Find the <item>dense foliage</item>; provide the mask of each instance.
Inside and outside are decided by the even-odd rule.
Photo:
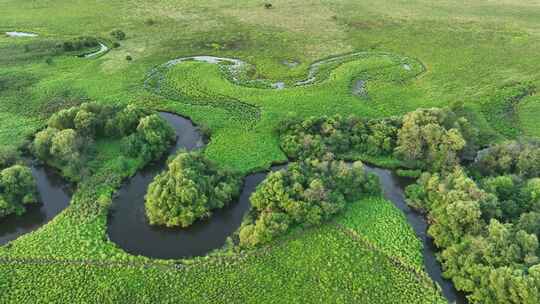
[[[281,147],[288,157],[298,159],[304,159],[310,157],[321,157],[327,153],[331,152],[337,155],[347,154],[351,152],[375,156],[386,155],[391,155],[396,145],[398,131],[401,126],[401,119],[396,117],[383,119],[366,119],[354,116],[350,116],[344,119],[341,115],[336,115],[331,117],[323,116],[319,118],[312,117],[304,120],[294,119],[288,119],[280,126],[281,142]]]
[[[475,151],[477,132],[464,117],[459,117],[448,108],[439,109],[437,108],[419,109],[406,114],[403,119],[403,125],[398,134],[398,139],[395,151],[396,156],[406,161],[422,164],[422,168],[433,170],[445,170],[450,169],[459,163],[460,156],[467,151]]]
[[[457,288],[471,293],[470,298],[476,303],[540,303],[540,292],[538,288],[540,281],[540,252],[538,240],[540,236],[540,182],[533,163],[525,167],[518,166],[520,155],[526,155],[523,161],[529,161],[534,153],[533,144],[517,144],[512,142],[495,146],[482,153],[473,168],[489,176],[478,175],[475,180],[469,177],[463,169],[456,167],[449,173],[424,173],[416,185],[410,186],[407,190],[409,202],[416,207],[426,210],[432,223],[428,231],[442,251],[440,256],[447,276],[453,279]]]
[[[212,210],[224,207],[239,195],[241,184],[239,176],[228,170],[222,169],[199,152],[193,152],[189,153],[181,152],[168,164],[168,170],[158,175],[149,186],[145,204],[147,217],[152,225],[164,225],[168,227],[185,227],[189,226],[198,219],[210,216]]]
[[[37,203],[38,199],[38,193],[35,179],[32,174],[31,169],[25,166],[19,165],[15,165],[0,171],[0,219],[10,214],[15,214],[19,215],[25,212],[25,206],[31,204]]]
[[[357,162],[350,166],[345,163],[331,159],[320,161],[313,158],[296,163],[292,163],[284,170],[271,173],[257,188],[251,197],[252,211],[251,220],[246,221],[239,230],[240,245],[253,246],[266,243],[285,232],[291,227],[298,225],[314,226],[319,225],[344,208],[348,202],[356,201],[361,195],[380,193],[377,177],[365,173],[362,162]]]
[[[452,168],[463,158],[469,158],[475,153],[478,134],[477,130],[470,124],[466,118],[457,116],[450,108],[433,108],[429,109],[419,109],[406,114],[402,118],[396,117],[381,119],[365,119],[353,116],[344,118],[339,115],[331,117],[309,118],[304,120],[288,119],[280,126],[281,146],[285,153],[292,158],[320,157],[329,152],[333,153],[339,156],[395,156],[410,166],[430,170],[440,170]]]
[[[84,175],[87,169],[84,164],[91,156],[94,149],[94,141],[105,138],[123,139],[126,154],[133,157],[139,157],[145,162],[160,157],[168,148],[175,138],[174,131],[165,120],[156,115],[131,105],[124,107],[116,107],[92,103],[85,103],[80,106],[62,110],[50,117],[47,124],[47,128],[37,133],[32,144],[32,150],[39,159],[62,170],[67,177],[78,180]]]
[[[79,51],[83,49],[88,48],[95,47],[99,45],[99,43],[97,39],[93,37],[79,37],[74,39],[63,42],[61,46],[62,47],[64,51]]]
[[[483,175],[517,174],[526,177],[534,177],[540,176],[540,142],[534,141],[512,141],[492,146],[479,152],[475,164],[474,168]]]

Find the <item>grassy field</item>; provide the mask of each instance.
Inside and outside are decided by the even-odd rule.
[[[505,0],[439,1],[418,0],[408,1],[309,1],[272,0],[273,9],[264,9],[261,1],[173,0],[150,1],[132,0],[21,1],[0,0],[0,32],[17,30],[39,33],[37,38],[11,38],[0,34],[0,145],[18,146],[39,129],[53,112],[87,101],[121,104],[132,103],[185,115],[211,130],[212,138],[205,152],[211,159],[245,173],[268,167],[271,163],[284,160],[274,129],[286,115],[356,114],[373,118],[401,114],[420,107],[443,106],[457,102],[465,104],[469,116],[482,131],[484,143],[522,136],[540,137],[540,126],[535,119],[540,111],[540,99],[536,92],[540,79],[540,2]],[[263,254],[224,264],[212,258],[199,259],[204,263],[181,270],[170,270],[171,261],[151,261],[143,257],[129,256],[108,241],[105,234],[107,205],[98,203],[100,196],[112,194],[127,175],[116,165],[115,150],[106,143],[99,143],[103,164],[91,164],[99,174],[81,184],[70,207],[45,226],[0,249],[0,259],[52,259],[59,264],[25,265],[1,264],[0,293],[5,301],[37,302],[38,298],[58,302],[72,298],[100,300],[130,299],[134,302],[176,301],[189,302],[277,302],[288,297],[291,301],[387,303],[400,299],[403,303],[433,303],[440,300],[433,289],[406,268],[397,267],[388,256],[417,269],[421,266],[420,245],[397,211],[384,203],[369,202],[347,211],[340,221],[342,228],[331,226],[296,234]],[[178,57],[200,55],[238,58],[254,66],[247,74],[253,79],[282,80],[290,84],[305,77],[313,61],[361,51],[366,56],[326,67],[315,84],[276,91],[233,84],[217,65],[193,62],[182,63],[166,71],[164,84],[170,94],[159,94],[143,86],[152,68]],[[86,59],[58,51],[57,44],[79,36],[95,36],[112,48],[111,30],[122,29],[128,38],[100,58]],[[140,266],[110,266],[68,264],[80,260],[120,263],[133,262]],[[366,80],[366,97],[352,96],[351,87],[356,79]],[[360,242],[342,229],[352,229],[369,243]],[[375,266],[380,267],[367,284],[365,279]],[[252,112],[233,106],[240,103],[248,105]],[[150,262],[155,266],[146,268],[138,264]],[[283,61],[300,63],[292,67]],[[382,227],[380,218],[388,219]]]
[[[149,261],[143,258],[121,258],[100,260],[99,255],[87,252],[85,257],[29,258],[23,261],[16,258],[19,254],[2,256],[4,262],[0,267],[0,288],[3,302],[27,303],[75,301],[79,303],[111,303],[116,301],[138,303],[280,303],[418,303],[445,303],[433,284],[422,270],[421,245],[401,214],[388,202],[381,199],[366,199],[351,205],[346,215],[354,215],[368,211],[369,215],[362,217],[345,216],[321,228],[296,231],[286,238],[270,246],[242,255],[229,254],[202,259],[177,268],[172,262]],[[372,221],[364,221],[376,213],[379,221],[387,221],[385,227],[369,227]],[[64,278],[58,282],[50,278]]]

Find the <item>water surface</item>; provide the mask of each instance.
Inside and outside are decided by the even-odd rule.
[[[6,32],[5,34],[10,37],[36,37],[39,35],[35,33],[24,32],[12,31],[10,32]]]
[[[18,216],[13,214],[0,220],[0,246],[15,239],[20,236],[35,230],[48,222],[68,206],[71,199],[71,193],[70,186],[52,169],[48,167],[35,164],[31,166],[32,173],[36,180],[40,199],[40,203],[26,207],[26,212],[22,215]]]
[[[395,175],[390,171],[385,169],[377,168],[366,165],[366,170],[377,175],[380,181],[384,197],[394,203],[395,206],[403,212],[409,224],[413,229],[423,245],[424,268],[432,280],[439,284],[442,290],[444,297],[451,303],[467,303],[466,299],[463,293],[457,291],[451,281],[442,277],[442,269],[441,265],[436,258],[437,249],[434,244],[432,239],[427,234],[428,223],[423,215],[413,210],[406,204],[404,189],[411,181],[405,178],[401,178]]]

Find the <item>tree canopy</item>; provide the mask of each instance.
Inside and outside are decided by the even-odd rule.
[[[15,165],[0,171],[0,218],[1,218],[13,213],[19,215],[25,212],[25,205],[38,203],[38,194],[36,182],[29,167],[19,165]]]
[[[241,180],[238,175],[228,170],[220,168],[202,154],[198,152],[181,152],[168,163],[168,169],[157,176],[149,186],[145,204],[146,213],[150,223],[154,225],[164,225],[168,227],[188,227],[198,219],[210,216],[213,209],[222,208],[232,202],[240,194]]]
[[[362,195],[372,195],[380,193],[377,177],[366,173],[361,162],[356,162],[351,166],[343,162],[330,159],[324,160],[311,159],[289,164],[285,170],[270,173],[251,196],[252,211],[251,220],[243,223],[239,233],[241,246],[254,246],[266,243],[285,232],[291,227],[297,225],[319,225],[344,208],[347,203],[352,203]]]
[[[37,133],[32,144],[32,150],[37,157],[49,164],[62,170],[65,176],[77,180],[85,171],[84,163],[92,153],[94,142],[99,139],[106,138],[118,139],[122,141],[125,147],[125,153],[132,157],[139,157],[145,162],[161,157],[174,141],[175,137],[174,131],[163,118],[148,111],[132,105],[116,107],[94,103],[85,103],[79,106],[59,111],[50,117],[47,124],[47,128]]]
[[[427,212],[431,222],[428,232],[434,239],[436,245],[442,249],[440,256],[447,276],[452,278],[457,288],[471,293],[470,298],[476,303],[540,303],[539,279],[540,251],[538,240],[540,233],[540,181],[533,165],[527,168],[519,166],[519,160],[524,158],[528,161],[534,153],[535,143],[524,143],[509,142],[494,146],[482,152],[473,166],[474,179],[468,176],[465,170],[456,165],[451,172],[424,173],[416,184],[407,188],[408,200],[410,204]]]

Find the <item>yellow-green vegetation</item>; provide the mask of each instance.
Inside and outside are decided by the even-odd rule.
[[[168,227],[187,227],[197,220],[206,217],[210,217],[213,209],[220,209],[230,204],[232,200],[237,198],[240,193],[241,182],[239,176],[228,170],[221,169],[198,152],[180,152],[168,164],[168,169],[156,177],[149,186],[145,199],[145,209],[149,222],[153,225],[164,225]]]
[[[20,38],[0,36],[0,146],[19,147],[44,126],[52,113],[90,101],[106,105],[136,104],[144,108],[166,110],[188,116],[213,135],[203,154],[216,163],[246,174],[287,158],[280,148],[276,127],[290,114],[299,117],[354,114],[367,119],[400,115],[416,109],[459,103],[470,122],[480,129],[479,145],[523,135],[539,137],[540,125],[535,120],[540,110],[536,89],[540,83],[540,7],[536,2],[511,0],[431,1],[426,0],[398,1],[304,1],[274,0],[271,9],[265,9],[260,1],[247,0],[233,1],[203,0],[20,1],[6,0],[0,2],[2,20],[0,31],[26,31],[38,33],[38,37]],[[409,229],[401,222],[387,231],[401,231],[397,240],[371,223],[382,215],[391,226],[395,217],[389,209],[367,208],[363,212],[367,227],[349,226],[373,245],[368,245],[330,225],[300,233],[259,253],[235,261],[240,255],[232,254],[234,262],[209,262],[179,270],[168,269],[174,263],[127,255],[106,238],[106,216],[112,193],[144,163],[140,158],[124,157],[119,141],[97,138],[95,154],[87,163],[92,174],[79,182],[71,205],[47,225],[1,248],[0,294],[5,302],[121,302],[278,302],[433,303],[441,300],[432,286],[426,286],[412,271],[399,267],[389,256],[418,266],[419,258]],[[222,66],[199,62],[184,62],[164,71],[162,91],[144,85],[152,70],[170,60],[193,55],[208,55],[241,59],[251,65],[237,84]],[[82,51],[60,51],[57,46],[80,37],[92,37],[112,48],[99,58],[78,58]],[[311,64],[320,60],[358,53],[364,54],[322,65],[317,81],[310,85],[292,86],[308,76]],[[363,157],[388,166],[400,165],[393,157],[368,155]],[[350,93],[357,80],[365,81],[361,97]],[[283,80],[287,88],[280,90],[267,89],[268,84]],[[53,263],[23,263],[28,258],[49,261]],[[149,262],[165,266],[144,268],[140,264]],[[268,83],[255,85],[249,80],[268,79]],[[388,242],[408,241],[394,248]],[[79,260],[100,262],[87,265]],[[66,132],[62,138],[76,138]],[[125,267],[127,261],[139,264]]]
[[[330,224],[316,229],[298,230],[279,242],[244,255],[227,255],[205,259],[191,265],[177,266],[170,262],[159,263],[140,260],[127,261],[70,260],[45,260],[9,261],[2,259],[0,286],[5,302],[30,302],[43,301],[60,303],[67,301],[108,303],[118,301],[145,303],[159,302],[164,303],[252,303],[330,302],[349,303],[445,303],[428,279],[412,270],[417,267],[420,258],[417,251],[402,251],[396,261],[393,257],[394,249],[384,248],[372,248],[361,239],[351,238],[349,229]],[[419,247],[419,243],[401,215],[396,211],[388,211],[394,208],[391,203],[380,199],[368,199],[351,204],[351,208],[360,210],[382,210],[383,218],[393,218],[386,227],[390,231],[399,231],[406,235],[398,239],[388,234],[368,233],[366,238],[377,246],[388,241],[395,242],[395,247],[408,248]],[[371,223],[343,218],[338,220],[345,226],[358,231],[376,231],[368,227]],[[53,283],[49,278],[65,278]],[[17,280],[16,285],[12,285],[11,280]],[[37,270],[41,275],[34,275]]]

